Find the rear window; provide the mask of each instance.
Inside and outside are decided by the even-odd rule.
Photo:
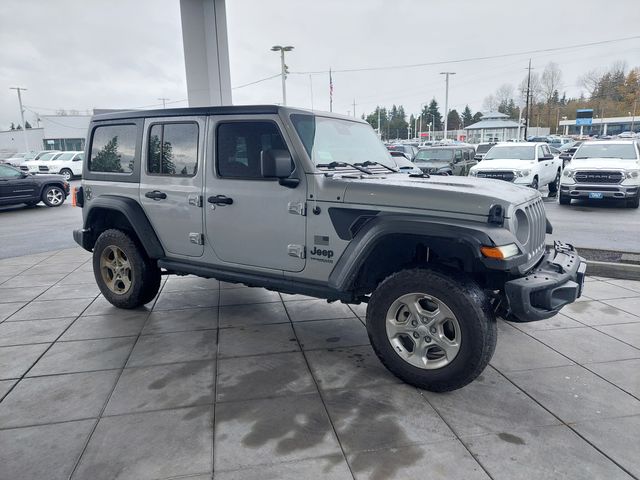
[[[93,172],[101,172],[130,174],[134,168],[134,163],[136,156],[136,148],[137,126],[133,124],[129,125],[113,125],[99,126],[94,130],[88,165],[89,170]]]
[[[479,145],[478,146],[476,152],[477,153],[481,154],[486,153],[490,150],[493,145],[494,144],[481,144]]]

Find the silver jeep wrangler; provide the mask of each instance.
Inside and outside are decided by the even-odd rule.
[[[93,117],[89,130],[82,185],[76,200],[83,209],[84,227],[74,232],[76,242],[93,253],[94,276],[105,298],[119,308],[134,308],[151,301],[157,294],[162,274],[190,274],[291,293],[350,303],[368,302],[366,321],[371,343],[382,363],[403,381],[431,391],[446,391],[460,388],[475,379],[489,363],[496,345],[496,316],[524,322],[549,318],[581,295],[586,265],[571,245],[556,243],[552,249],[545,246],[545,234],[551,231],[539,192],[496,180],[401,173],[370,126],[358,119],[276,106],[228,106],[112,113]]]

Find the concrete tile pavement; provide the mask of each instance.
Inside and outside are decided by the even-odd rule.
[[[437,395],[404,385],[384,369],[369,346],[365,326],[366,305],[350,306],[191,277],[166,278],[155,302],[133,312],[115,309],[99,295],[94,283],[89,254],[76,248],[62,251],[0,260],[0,478],[145,479],[347,479],[466,478],[470,479],[565,478],[640,478],[637,443],[640,426],[640,282],[590,278],[585,288],[585,298],[552,319],[534,324],[499,323],[498,348],[490,367],[474,383],[459,391]]]

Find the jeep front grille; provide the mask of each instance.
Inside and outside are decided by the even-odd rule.
[[[503,180],[513,182],[515,176],[513,171],[477,171],[477,177]]]
[[[620,184],[624,179],[624,174],[619,171],[578,171],[575,175],[575,179],[577,183],[587,183],[594,184],[592,183],[615,184]]]
[[[539,259],[543,254],[545,250],[546,230],[546,214],[542,198],[538,198],[523,208],[529,222],[529,237],[526,243],[522,246],[524,250],[529,256],[529,260],[525,265],[524,271],[535,265]]]

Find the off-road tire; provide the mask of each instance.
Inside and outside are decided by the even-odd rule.
[[[571,201],[571,197],[567,195],[563,195],[561,192],[559,195],[559,204],[562,205],[570,205]]]
[[[73,179],[73,172],[69,169],[63,169],[58,173],[64,177],[66,181],[69,181]]]
[[[548,185],[549,192],[552,193],[557,193],[558,191],[560,182],[561,174],[560,170],[558,170],[557,173],[556,177],[554,181]]]
[[[148,258],[141,245],[122,230],[111,229],[105,231],[98,237],[93,250],[93,268],[96,281],[104,297],[114,306],[126,309],[132,309],[148,303],[155,297],[159,290],[161,281],[161,273],[155,262]],[[125,293],[117,293],[110,289],[103,277],[101,266],[101,258],[105,250],[114,247],[123,252],[130,265],[130,286]]]
[[[636,209],[640,207],[640,195],[628,200],[626,205],[628,208],[632,208]]]
[[[49,207],[57,207],[61,206],[64,202],[66,198],[65,193],[61,186],[55,185],[47,185],[43,190],[41,198],[44,204]]]
[[[434,269],[417,268],[400,271],[391,275],[381,282],[371,296],[367,310],[367,329],[373,349],[386,368],[403,381],[420,388],[436,392],[451,391],[462,387],[473,381],[487,366],[495,350],[497,338],[497,329],[496,320],[487,297],[480,287],[464,274],[453,271]],[[395,351],[387,334],[387,313],[394,302],[404,295],[416,292],[430,295],[443,301],[456,317],[460,327],[460,338],[458,354],[448,364],[440,368],[430,370],[414,366],[404,359]]]

